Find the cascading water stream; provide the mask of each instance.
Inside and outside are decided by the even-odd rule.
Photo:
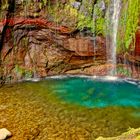
[[[96,55],[95,57],[96,52],[96,48],[95,50],[96,44],[96,33],[94,32],[93,34],[93,38],[94,52],[94,57],[93,58],[95,62],[96,59]],[[96,30],[96,18],[95,9],[92,16],[93,18],[93,27],[94,31]]]
[[[110,5],[108,9],[107,16],[107,31],[106,44],[107,50],[106,48],[107,52],[107,63],[112,65],[114,67],[110,69],[108,69],[108,75],[112,76],[116,74],[116,60],[117,62],[116,56],[117,42],[117,38],[118,28],[119,18],[121,7],[121,0],[111,0]]]

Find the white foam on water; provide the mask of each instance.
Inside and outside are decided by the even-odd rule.
[[[42,80],[42,78],[27,78],[20,80],[20,82],[24,81],[28,81],[37,82]]]
[[[97,79],[99,77],[97,76],[92,76],[93,79]]]
[[[127,81],[126,79],[126,82],[134,85],[137,85],[137,83],[133,81]]]
[[[112,76],[107,76],[103,77],[103,79],[111,81],[115,81],[119,79],[118,77]]]
[[[139,81],[135,79],[127,78],[125,79],[114,76],[108,76],[110,75],[104,76],[97,76],[83,75],[57,75],[53,76],[48,76],[44,78],[27,78],[17,81],[19,82],[28,81],[37,82],[42,80],[44,79],[48,80],[46,79],[57,79],[72,78],[87,78],[88,81],[88,79],[90,80],[94,80],[109,81],[115,81],[113,82],[118,81],[120,81],[129,83],[134,85],[138,85],[139,88],[140,86],[140,81]]]
[[[33,82],[37,82],[41,80],[41,78],[33,78],[32,80]]]
[[[48,76],[44,78],[46,79],[60,79],[67,78],[69,76],[67,75],[57,75],[53,76]]]

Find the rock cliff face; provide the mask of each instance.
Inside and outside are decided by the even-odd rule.
[[[10,1],[14,3],[14,11],[11,11],[9,4],[7,8],[1,10],[2,12],[2,16],[0,24],[1,40],[1,69],[2,67],[1,73],[3,76],[12,80],[17,80],[22,78],[37,77],[43,77],[48,75],[61,74],[66,73],[71,70],[82,69],[95,65],[93,57],[96,56],[97,61],[96,63],[100,62],[104,63],[105,59],[105,38],[102,36],[97,36],[95,40],[89,33],[85,34],[88,30],[82,33],[77,30],[72,24],[75,24],[75,19],[70,19],[71,23],[69,25],[69,21],[65,21],[65,25],[61,24],[60,25],[55,22],[50,20],[51,16],[42,8],[40,10],[40,2],[35,2],[35,4],[30,7],[24,7],[21,1]],[[51,5],[56,5],[55,1],[51,1]],[[63,5],[66,1],[62,1]],[[95,44],[96,42],[96,48]]]
[[[74,1],[70,0],[68,1],[64,0],[58,1],[53,0],[48,2],[49,1],[35,1],[31,0],[27,1],[17,0],[7,0],[1,1],[0,8],[1,13],[0,16],[0,62],[1,68],[0,72],[1,76],[1,79],[11,80],[15,81],[19,79],[25,78],[36,77],[43,77],[48,75],[63,74],[69,74],[67,73],[76,74],[91,74],[106,75],[107,67],[111,68],[113,66],[104,65],[106,62],[106,44],[104,35],[100,31],[102,27],[98,27],[98,33],[92,33],[90,29],[92,27],[89,17],[93,16],[93,12],[98,11],[101,17],[99,17],[104,19],[107,5],[107,0],[102,0]],[[139,52],[139,41],[136,41],[136,48],[135,53]],[[99,15],[95,13],[98,25],[99,25],[102,20],[98,21]],[[89,7],[89,2],[91,7],[87,8],[87,3]],[[139,35],[135,38],[139,40]],[[80,14],[78,16],[77,10]],[[83,16],[87,18],[83,19]],[[79,28],[82,30],[80,32]]]

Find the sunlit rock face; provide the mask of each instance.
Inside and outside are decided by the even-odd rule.
[[[103,37],[97,37],[96,40],[96,46],[94,46],[93,39],[94,38],[88,37],[80,37],[78,38],[70,38],[65,42],[63,47],[67,49],[76,53],[76,55],[81,56],[96,56],[94,55],[104,56],[105,54],[105,41]],[[95,50],[96,48],[96,52]]]

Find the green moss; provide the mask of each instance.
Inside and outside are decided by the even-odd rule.
[[[14,69],[14,73],[15,72],[17,76],[21,77],[30,78],[33,76],[33,72],[31,70],[27,70],[24,68],[16,64]]]
[[[130,69],[127,68],[122,66],[119,66],[117,69],[117,74],[125,76],[130,77],[132,73],[130,70]]]
[[[140,140],[140,135],[136,137],[136,140]]]
[[[77,28],[80,30],[82,30],[86,27],[92,30],[93,31],[94,31],[93,28],[93,19],[92,21],[91,17],[86,17],[82,14],[78,14],[78,19]]]
[[[130,43],[131,45],[131,49],[134,49],[135,47],[135,35],[138,25],[139,16],[140,10],[140,0],[127,0],[129,1],[124,0],[122,11],[121,14],[122,12],[120,19],[120,26],[118,40],[118,52],[123,52],[130,51]]]
[[[85,12],[88,12],[87,16],[85,13],[80,13],[79,11],[78,16],[78,21],[77,28],[81,30],[86,27],[92,31],[90,32],[97,34],[95,35],[102,34],[104,35],[105,29],[104,31],[105,24],[105,20],[103,11],[100,9],[101,8],[97,6],[97,4],[93,6],[94,5],[89,5],[89,3],[87,3],[86,5],[85,3],[85,8],[89,9]]]
[[[102,11],[99,5],[98,5],[101,1],[102,0],[97,0],[96,4],[92,4],[96,1],[95,0],[89,1],[90,0],[81,1],[81,5],[79,9],[77,7],[77,9],[72,6],[72,3],[76,2],[76,0],[70,0],[64,5],[59,1],[54,5],[50,5],[50,0],[42,0],[39,2],[41,10],[43,8],[47,11],[46,17],[48,14],[48,16],[52,21],[58,23],[56,24],[71,27],[79,30],[83,30],[86,26],[90,31],[96,35],[97,35],[101,34],[105,36],[106,28],[105,30],[106,24],[105,11]],[[118,38],[118,42],[117,40],[118,45],[117,52],[123,52],[130,51],[130,44],[132,49],[136,48],[135,47],[135,33],[137,29],[138,25],[138,22],[140,14],[140,0],[123,0],[122,2],[122,6],[119,25]],[[36,3],[31,0],[23,0],[22,3],[23,6],[26,11],[29,12],[29,8],[33,7],[34,3]],[[7,9],[8,7],[8,1],[6,0],[2,4],[1,9]],[[108,6],[110,2],[110,0],[104,0],[106,7],[106,12]],[[34,13],[34,17],[40,16],[39,15],[39,13]],[[0,17],[2,17],[2,14],[0,14]]]

